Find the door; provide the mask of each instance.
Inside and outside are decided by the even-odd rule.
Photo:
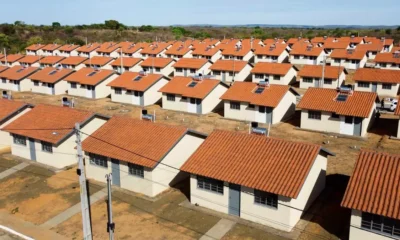
[[[118,186],[120,186],[120,167],[119,160],[113,159],[111,159],[112,175],[112,184]]]
[[[89,85],[87,85],[86,96],[88,98],[93,98],[93,87]]]
[[[241,189],[240,185],[233,184],[229,184],[229,206],[228,213],[231,215],[240,216],[240,193]]]
[[[137,91],[133,91],[132,98],[132,103],[135,105],[140,105],[140,101],[139,92]]]
[[[353,117],[349,116],[341,116],[340,119],[340,133],[343,134],[349,135],[353,135],[354,131]]]
[[[376,94],[377,90],[377,83],[372,83],[372,92],[375,92]]]
[[[314,87],[319,87],[319,80],[317,79],[312,80],[314,81]]]
[[[226,80],[226,73],[225,72],[221,72],[222,76],[222,81],[225,82]]]
[[[196,99],[194,98],[190,98],[188,102],[188,112],[193,113],[197,113],[197,108]]]
[[[27,139],[29,140],[29,146],[30,154],[30,158],[32,161],[36,161],[36,155],[35,144],[35,140],[31,138]]]
[[[266,110],[266,116],[267,114],[266,119],[266,123],[268,123],[272,124],[272,115],[273,109],[271,107],[267,107]]]
[[[201,104],[202,100],[200,99],[196,99],[197,111],[198,114],[201,114],[202,112],[202,107],[201,109],[202,105]]]
[[[48,92],[47,90],[48,94],[53,95],[54,95],[54,85],[49,83],[47,84]]]
[[[266,123],[267,117],[266,111],[266,107],[264,106],[258,106],[258,111],[256,111],[256,116],[255,118],[256,122],[262,123]]]
[[[13,88],[12,90],[15,91],[19,91],[19,86],[20,86],[18,81],[14,81]]]
[[[183,69],[184,73],[184,77],[187,77],[187,69]]]
[[[361,136],[362,126],[362,118],[356,117],[354,119],[354,131],[353,135],[356,136]]]

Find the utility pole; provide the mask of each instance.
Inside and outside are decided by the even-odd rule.
[[[109,232],[109,238],[110,240],[114,240],[114,234],[115,224],[112,219],[112,203],[111,192],[111,188],[112,174],[110,173],[111,174],[106,174],[107,184],[108,194],[107,207],[108,213],[107,232]]]
[[[85,37],[85,45],[89,44],[88,43],[88,39],[89,38]]]
[[[87,184],[85,173],[83,161],[83,157],[81,141],[80,124],[76,122],[75,127],[75,131],[77,147],[78,166],[77,173],[79,177],[80,188],[81,208],[82,213],[83,233],[83,239],[86,240],[92,240],[92,235],[90,217],[88,199],[87,191],[87,187],[86,182]]]
[[[324,54],[323,58],[323,62],[322,75],[321,84],[320,82],[319,87],[323,87],[323,85],[325,74],[326,57]]]
[[[123,71],[123,57],[122,46],[120,51],[121,59],[121,70],[120,72],[122,75]]]

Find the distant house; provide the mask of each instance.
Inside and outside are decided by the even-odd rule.
[[[316,44],[320,46],[322,46],[327,42],[332,42],[336,39],[332,37],[325,36],[323,37],[314,37],[311,41],[310,40],[311,44]]]
[[[174,77],[172,80],[159,90],[162,94],[162,109],[186,112],[200,114],[206,114],[211,112],[219,106],[221,101],[220,98],[227,90],[228,86],[219,80],[187,77]]]
[[[33,106],[25,103],[24,102],[14,101],[0,98],[0,145],[0,149],[6,147],[11,146],[12,142],[12,138],[9,133],[2,130],[1,129],[2,129],[14,121],[33,108]]]
[[[187,77],[191,75],[200,75],[198,74],[206,75],[208,74],[210,70],[209,69],[212,64],[213,63],[204,58],[197,58],[199,59],[191,58],[181,58],[173,65],[174,71],[174,76],[182,76]]]
[[[76,56],[72,56],[64,59],[58,63],[64,68],[72,69],[77,71],[85,67],[85,66],[84,62],[89,58]]]
[[[319,47],[315,47],[312,45],[306,45],[303,47],[297,47],[291,50],[290,53],[290,61],[288,61],[292,64],[305,65],[318,65],[322,63],[326,54],[325,50],[323,48]]]
[[[328,156],[334,155],[318,145],[307,143],[295,142],[253,134],[240,133],[231,131],[214,130],[199,148],[195,151],[181,168],[181,171],[190,173],[190,202],[196,205],[265,225],[288,232],[292,230],[305,212],[309,209],[325,187],[325,180]]]
[[[368,239],[383,239],[400,239],[400,218],[399,214],[400,186],[398,183],[400,180],[400,155],[378,152],[366,149],[362,149],[359,155],[342,201],[340,206],[351,209],[350,228],[349,240]]]
[[[80,48],[80,45],[69,44],[65,44],[67,45],[64,45],[58,49],[60,53],[59,55],[61,56],[68,57],[74,56],[78,56],[78,53],[77,49]]]
[[[174,65],[176,61],[174,59],[168,58],[163,58],[149,57],[140,63],[140,67],[141,66],[143,71],[150,73],[161,74],[167,77],[171,75],[174,71],[173,66]]]
[[[43,57],[42,56],[28,55],[24,57],[18,60],[18,61],[21,66],[28,67],[40,67],[40,61]]]
[[[367,130],[371,128],[375,118],[377,97],[376,93],[372,93],[356,91],[346,91],[333,89],[315,88],[309,88],[302,98],[297,107],[301,109],[301,128],[323,132],[329,132],[347,135],[364,137],[367,133]]]
[[[275,39],[270,38],[269,39],[265,39],[263,42],[264,45],[277,44],[286,44],[285,40],[280,38],[273,38]]]
[[[292,48],[293,45],[297,43],[300,43],[305,45],[305,46],[310,43],[309,39],[304,38],[300,37],[296,38],[291,38],[286,41],[286,42],[290,49],[291,48]]]
[[[171,45],[172,44],[166,43],[160,43],[156,42],[158,43],[154,43],[148,46],[143,48],[140,53],[142,58],[146,58],[144,59],[151,57],[155,58],[156,57],[167,57],[165,53],[167,50]]]
[[[61,54],[59,50],[62,46],[63,45],[55,44],[48,44],[46,45],[42,48],[40,49],[43,51],[43,55],[46,56],[59,56]]]
[[[260,46],[255,48],[255,53],[254,51],[255,57],[255,63],[262,62],[267,62],[280,63],[287,62],[288,60],[289,54],[286,48],[287,48],[286,44],[277,44],[273,43],[265,46]]]
[[[222,51],[222,59],[227,60],[233,60],[246,61],[248,62],[253,60],[254,56],[253,48],[252,50],[250,47],[250,46],[239,45],[235,45],[235,46],[228,47]]]
[[[30,81],[29,76],[36,72],[39,68],[34,67],[14,66],[0,73],[0,89],[15,91],[19,92],[22,91],[31,91],[32,86],[32,82]]]
[[[94,138],[88,138],[82,143],[85,154],[86,162],[85,169],[88,178],[105,183],[105,174],[112,173],[112,184],[131,191],[143,194],[150,197],[154,197],[167,190],[172,186],[181,181],[187,175],[180,173],[179,169],[202,143],[207,136],[190,130],[182,126],[172,126],[124,117],[113,117],[92,135]],[[95,141],[96,136],[105,141]],[[114,146],[122,146],[122,149]]]
[[[12,67],[20,65],[19,60],[25,57],[24,55],[16,54],[10,54],[12,55],[7,55],[1,58],[0,62],[2,66]]]
[[[140,58],[124,57],[121,58],[121,57],[110,63],[110,64],[115,72],[120,73],[122,73],[126,71],[134,72],[138,72],[142,70],[142,68],[140,65],[140,63],[144,60]]]
[[[169,79],[164,76],[160,74],[144,74],[136,72],[124,72],[114,80],[107,85],[111,87],[111,101],[116,102],[132,104],[139,106],[145,106],[152,105],[161,100],[162,95],[159,91],[164,85],[168,83]]]
[[[120,56],[120,55],[119,51],[121,48],[119,44],[112,42],[105,42],[107,43],[103,43],[100,47],[96,49],[96,52],[98,56],[116,58]]]
[[[111,88],[107,85],[112,81],[118,76],[113,70],[98,69],[86,68],[82,68],[65,78],[64,81],[68,81],[68,94],[72,96],[76,96],[81,97],[92,99],[96,99],[108,97],[111,93]]]
[[[349,37],[341,37],[340,36],[339,41],[350,42],[350,47],[355,48],[353,47],[357,47],[357,46],[365,43],[364,38],[362,37],[356,37],[353,35]]]
[[[76,136],[74,132],[75,123],[80,123],[80,130],[89,135],[103,125],[108,119],[93,113],[65,107],[48,105],[38,105],[26,113],[3,128],[2,130],[8,132],[12,138],[11,149],[12,155],[20,157],[57,168],[63,168],[77,163],[76,154]],[[81,133],[81,140],[86,139],[87,135]]]
[[[271,124],[275,124],[290,117],[295,111],[296,97],[298,94],[288,86],[274,85],[270,85],[258,83],[246,82],[235,82],[224,94],[221,98],[224,102],[224,117],[227,118],[250,122],[255,122]]]
[[[343,50],[350,48],[350,41],[340,41],[336,39],[332,40],[334,41],[329,41],[325,42],[323,46],[326,53],[326,55],[328,55],[329,56],[332,52],[333,51],[337,49],[345,49]]]
[[[355,73],[353,77],[353,81],[355,81],[355,91],[374,92],[380,96],[397,97],[399,92],[400,76],[400,71],[383,69],[378,69],[365,68],[361,69],[358,69]]]
[[[253,69],[251,70],[252,76],[252,82],[257,83],[261,81],[264,81],[270,84],[287,85],[292,84],[290,83],[295,82],[297,74],[297,68],[290,64],[286,63],[274,63],[260,62],[255,64]]]
[[[48,67],[52,67],[61,66],[60,62],[65,59],[65,57],[59,56],[47,56],[40,60],[40,67],[43,68]]]
[[[47,67],[42,69],[28,77],[32,82],[32,92],[40,93],[50,95],[56,95],[65,94],[68,88],[68,85],[66,81],[63,81],[64,78],[68,76],[75,71],[71,69],[61,68]]]
[[[92,43],[90,44],[89,44],[82,46],[77,49],[78,55],[78,56],[83,57],[90,58],[96,56],[97,56],[97,54],[96,49],[100,47],[101,45],[98,43]]]
[[[376,55],[379,53],[380,53],[384,52],[384,48],[383,44],[379,43],[369,43],[365,44],[361,44],[357,45],[356,50],[359,51],[366,51],[368,56],[368,59],[375,59]]]
[[[300,88],[307,89],[311,87],[317,87],[335,89],[342,86],[346,78],[347,70],[343,67],[324,66],[326,67],[323,75],[322,73],[324,67],[320,65],[305,65],[298,73],[300,85]],[[322,74],[325,81],[322,82]]]
[[[372,37],[370,38],[364,38],[365,43],[368,44],[368,43],[375,44],[380,44],[384,46],[384,52],[391,52],[394,46],[394,40],[392,39],[388,39],[384,37],[380,38],[380,39]]]
[[[400,51],[394,51],[396,52],[384,53],[378,53],[375,59],[376,67],[378,68],[394,70],[400,70]]]
[[[34,44],[32,45],[31,45],[26,48],[25,47],[26,53],[26,55],[43,55],[43,51],[41,49],[46,45],[40,44]]]
[[[111,57],[96,56],[86,60],[84,63],[87,68],[92,68],[103,69],[112,70],[111,62],[115,60]]]
[[[165,53],[165,54],[168,58],[172,58],[176,60],[178,60],[182,58],[192,58],[192,54],[193,50],[187,46],[183,45],[183,43],[177,43],[179,44],[175,44],[168,49]]]
[[[211,65],[210,70],[212,70],[211,75],[215,76],[215,78],[223,82],[245,81],[251,79],[251,75],[250,77],[251,71],[253,66],[247,62],[246,61],[230,60],[224,60],[220,59],[222,60],[218,60],[213,64]]]
[[[192,53],[193,58],[204,58],[210,60],[211,62],[215,62],[221,58],[222,57],[222,53],[220,49],[216,47],[206,46],[196,46]]]
[[[367,51],[365,51],[350,49],[345,50],[343,49],[337,49],[332,52],[330,56],[332,60],[331,61],[331,66],[339,66],[344,67],[349,70],[355,70],[360,68],[364,68],[368,58],[367,53]]]
[[[137,58],[141,58],[142,56],[140,53],[142,49],[147,47],[151,44],[147,43],[139,43],[133,44],[133,43],[127,46],[122,46],[122,51],[123,57],[130,57]]]

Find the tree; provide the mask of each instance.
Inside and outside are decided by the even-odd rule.
[[[171,27],[171,30],[173,34],[175,37],[175,39],[179,39],[185,35],[187,34],[187,32],[184,28],[180,27]]]
[[[389,35],[392,33],[392,30],[390,29],[386,29],[385,32],[388,36]]]
[[[155,30],[155,28],[153,26],[149,25],[141,25],[143,26],[139,27],[139,31],[142,32],[150,32]]]
[[[69,35],[72,35],[74,32],[74,28],[70,26],[66,26],[64,30],[65,33]]]
[[[400,25],[398,28],[397,26],[397,31],[400,31]]]
[[[104,26],[108,29],[111,29],[115,30],[119,29],[120,25],[121,25],[118,21],[114,20],[106,20],[104,25],[106,25]]]
[[[52,26],[54,29],[61,27],[61,24],[58,22],[54,22],[53,21]]]
[[[43,43],[43,39],[39,36],[36,36],[29,38],[26,44],[28,46],[35,44]]]
[[[15,26],[19,26],[24,25],[26,24],[22,21],[15,21],[14,24]]]
[[[4,48],[9,48],[10,44],[10,41],[8,36],[2,33],[0,33],[0,49],[2,50]]]

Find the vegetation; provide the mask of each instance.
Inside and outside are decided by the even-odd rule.
[[[13,53],[22,52],[28,46],[35,43],[44,43],[42,44],[55,43],[63,44],[72,43],[82,45],[87,41],[92,42],[119,41],[145,41],[149,42],[157,40],[163,41],[174,40],[183,40],[191,38],[199,39],[212,38],[248,38],[252,37],[260,39],[273,38],[289,38],[301,36],[305,38],[312,38],[318,36],[334,36],[339,37],[352,35],[395,38],[396,44],[400,39],[400,27],[393,29],[362,29],[358,30],[354,29],[338,28],[334,29],[312,28],[307,29],[278,27],[272,28],[266,28],[258,26],[254,27],[237,27],[185,26],[156,27],[151,25],[135,26],[127,26],[115,20],[107,20],[103,23],[99,23],[87,25],[77,25],[73,26],[63,25],[58,22],[54,22],[49,25],[31,25],[21,21],[16,21],[12,24],[0,24],[0,51],[6,48],[8,52]]]

